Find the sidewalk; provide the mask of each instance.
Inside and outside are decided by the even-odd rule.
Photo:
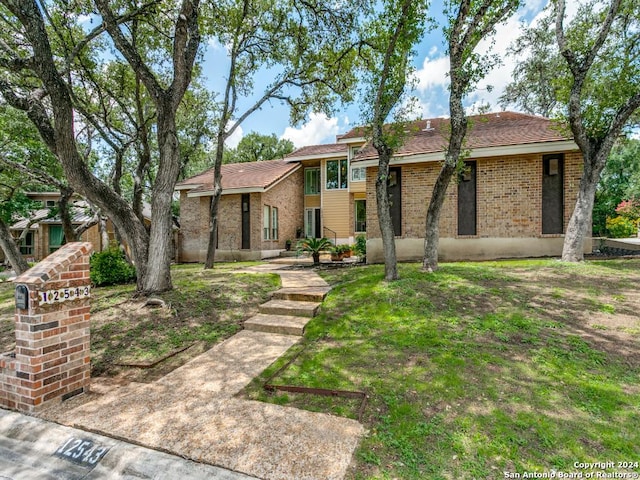
[[[291,408],[234,398],[249,382],[299,340],[298,336],[244,330],[152,384],[135,384],[102,393],[94,392],[72,399],[40,413],[42,418],[133,442],[199,462],[215,465],[263,479],[343,479],[364,428],[354,420]],[[284,288],[326,287],[326,283],[312,271],[280,271],[258,266],[257,271],[271,270],[282,275]]]
[[[114,480],[130,479],[145,480],[174,480],[180,478],[192,480],[250,480],[254,478],[238,473],[225,470],[218,467],[196,463],[176,456],[141,447],[110,438],[63,426],[18,413],[0,410],[0,479],[23,480]],[[70,460],[63,454],[59,457],[55,455],[56,451],[68,444],[70,439],[80,439],[91,442],[95,447],[108,449],[103,458],[93,466],[90,462],[83,465]]]

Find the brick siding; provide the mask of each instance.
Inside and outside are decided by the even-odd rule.
[[[493,238],[542,237],[542,154],[476,159],[477,164],[477,238]],[[401,166],[402,206],[402,238],[424,238],[425,218],[433,187],[441,166],[439,161]],[[582,158],[580,152],[567,152],[564,161],[564,226],[566,227],[574,207],[582,172]],[[440,237],[457,238],[457,185],[453,180],[448,189],[440,220]],[[380,231],[376,212],[375,181],[377,169],[369,167],[367,171],[367,238],[380,238]]]
[[[39,304],[41,292],[63,289],[83,289],[89,287],[89,256],[92,250],[91,243],[74,242],[65,245],[34,267],[15,279],[16,285],[24,285],[28,288],[29,300],[28,309],[16,309],[15,317],[16,329],[16,352],[0,356],[0,406],[21,411],[31,412],[50,402],[65,399],[88,390],[90,379],[90,296],[82,296],[60,302]]]

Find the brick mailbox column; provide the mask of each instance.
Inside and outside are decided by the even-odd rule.
[[[50,402],[63,400],[88,390],[90,379],[90,299],[89,258],[92,248],[91,243],[76,242],[65,245],[19,277],[14,280],[16,287],[16,311],[15,315],[16,341],[15,356],[9,354],[0,359],[0,406],[30,412],[40,408]]]

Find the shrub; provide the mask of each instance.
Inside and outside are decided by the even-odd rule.
[[[366,243],[367,241],[365,236],[363,235],[358,235],[355,240],[355,245],[354,243],[353,249],[354,253],[360,257],[365,257],[366,255]]]
[[[625,238],[630,237],[635,235],[637,231],[636,223],[628,218],[624,216],[619,216],[613,218],[607,216],[606,223],[606,227],[610,237],[613,238]]]
[[[97,252],[92,255],[90,261],[90,277],[93,284],[97,286],[121,284],[132,282],[136,279],[136,272],[135,267],[128,263],[124,254],[118,247],[113,247],[101,252]]]

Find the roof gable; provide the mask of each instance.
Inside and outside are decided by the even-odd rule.
[[[221,166],[222,186],[223,194],[238,190],[250,190],[263,191],[268,189],[276,183],[300,167],[298,163],[290,163],[278,158],[278,160],[226,164]],[[180,190],[190,190],[190,194],[205,194],[213,191],[214,169],[212,168],[179,183],[175,187]]]
[[[564,133],[555,122],[547,118],[512,112],[500,112],[468,117],[469,125],[464,147],[470,149],[477,149],[564,141],[571,140],[571,137]],[[422,119],[411,123],[407,127],[407,135],[403,144],[394,155],[395,157],[444,152],[447,147],[450,123],[448,118]],[[355,161],[377,158],[377,151],[368,143],[356,156]],[[358,127],[345,134],[343,138],[354,138],[361,137],[364,132],[364,127]]]

